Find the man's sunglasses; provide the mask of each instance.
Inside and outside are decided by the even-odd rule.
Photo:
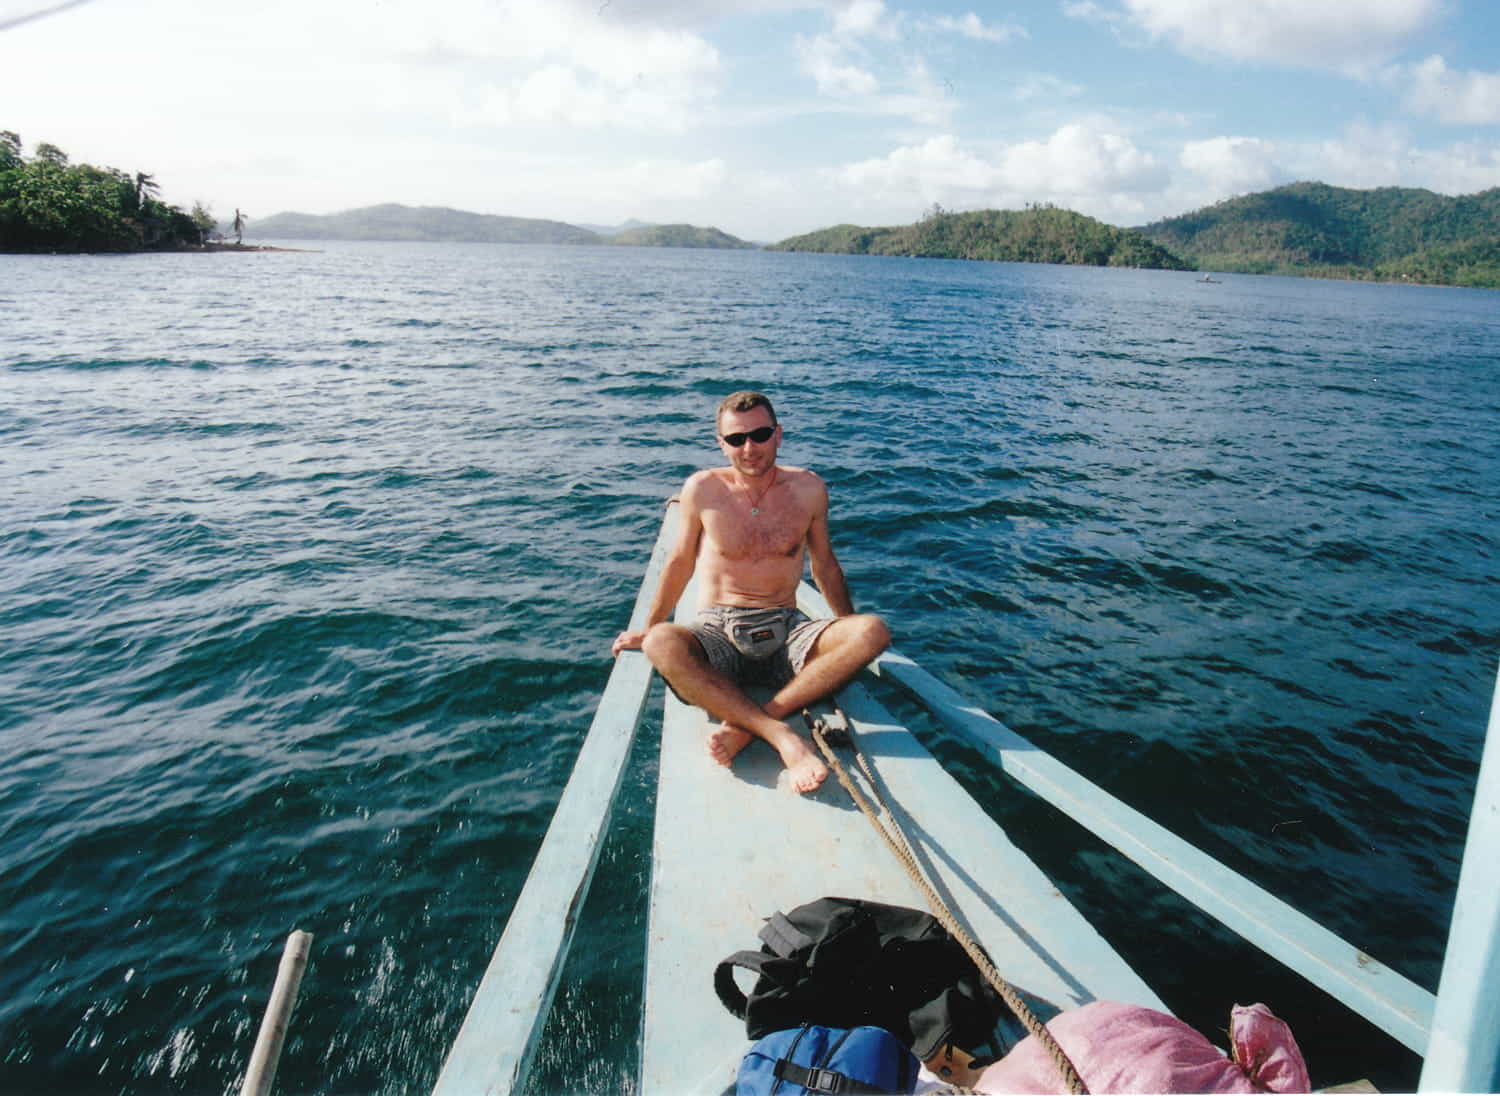
[[[721,440],[731,448],[740,448],[747,439],[758,444],[766,443],[773,435],[776,428],[772,426],[764,426],[748,432],[738,432],[722,435]]]

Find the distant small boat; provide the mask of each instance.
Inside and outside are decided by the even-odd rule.
[[[1221,284],[1220,280],[1215,279],[1208,275],[1205,275],[1197,280],[1201,283]]]

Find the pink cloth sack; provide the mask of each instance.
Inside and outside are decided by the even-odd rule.
[[[1139,1006],[1108,1002],[1096,1002],[1059,1015],[1046,1025],[1075,1066],[1090,1093],[1213,1093],[1310,1092],[1310,1081],[1305,1062],[1288,1027],[1261,1004],[1233,1008],[1230,1034],[1235,1056],[1232,1061],[1202,1035],[1170,1015]],[[1028,1036],[1003,1058],[986,1068],[972,1088],[985,1094],[1066,1092],[1057,1068],[1035,1036]]]

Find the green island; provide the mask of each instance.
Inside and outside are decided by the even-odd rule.
[[[1188,271],[1192,266],[1138,232],[1113,227],[1084,215],[1049,205],[1037,205],[1022,211],[947,212],[936,206],[919,222],[907,226],[871,228],[845,224],[790,238],[772,246],[773,250],[1082,265],[1139,267]]]
[[[1258,273],[1500,289],[1500,187],[1469,196],[1447,197],[1427,190],[1406,188],[1348,189],[1315,182],[1301,182],[1221,202],[1193,213],[1156,222],[1136,231],[1201,268],[1234,273]]]
[[[706,228],[685,224],[643,226],[612,234],[602,240],[606,244],[628,246],[725,249],[754,249],[758,246],[711,227]]]
[[[65,151],[45,142],[37,145],[31,157],[24,156],[21,138],[12,131],[0,131],[0,252],[122,252],[152,250],[207,249],[206,240],[218,230],[213,216],[199,203],[189,213],[157,199],[158,185],[152,175],[142,172],[131,175],[116,169],[71,163]]]

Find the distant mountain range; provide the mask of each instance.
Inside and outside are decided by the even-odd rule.
[[[615,245],[711,248],[750,248],[756,246],[712,228],[700,228],[688,225],[647,225],[633,220],[615,228],[577,226],[561,222],[472,213],[443,207],[410,207],[398,204],[384,204],[327,215],[311,215],[287,211],[250,223],[250,235],[256,239],[457,242]]]
[[[1356,190],[1305,181],[1223,202],[1188,214],[1132,229],[1116,228],[1075,212],[1045,205],[1014,211],[933,212],[915,224],[891,227],[834,226],[770,245],[775,250],[934,257],[1280,274],[1500,288],[1500,188],[1454,199],[1423,190],[1395,188]],[[648,225],[633,221],[615,227],[574,225],[553,221],[478,214],[445,208],[387,204],[322,216],[286,212],[251,223],[251,236],[264,240],[390,240],[572,244],[744,249],[758,246],[711,228],[683,224]]]
[[[649,223],[631,219],[620,224],[612,226],[589,224],[583,224],[579,226],[604,237],[612,237],[632,229],[653,227]]]
[[[250,234],[259,239],[533,243],[599,243],[601,238],[588,230],[560,222],[480,214],[439,207],[409,207],[397,204],[384,204],[327,215],[315,215],[287,212],[250,222]]]

